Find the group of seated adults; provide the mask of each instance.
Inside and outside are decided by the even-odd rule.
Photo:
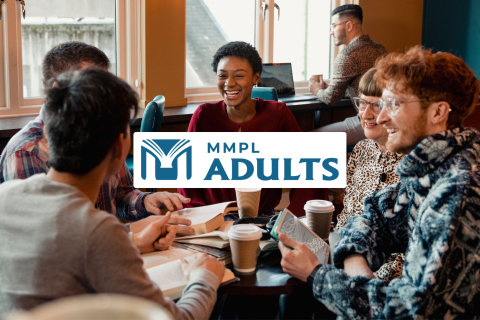
[[[480,92],[479,81],[463,60],[448,53],[433,53],[420,47],[414,47],[404,54],[394,53],[381,58],[360,80],[358,96],[354,100],[366,139],[357,144],[348,162],[345,207],[338,220],[339,241],[333,245],[333,265],[320,265],[315,255],[304,245],[280,234],[283,271],[310,284],[315,298],[341,318],[472,318],[480,314],[480,292],[478,288],[480,236],[480,202],[479,187],[480,133],[473,129],[461,127],[462,121],[472,112]],[[179,194],[160,192],[148,194],[136,190],[124,161],[130,148],[130,115],[138,106],[138,96],[126,82],[108,72],[109,59],[97,48],[78,42],[70,42],[57,46],[48,52],[42,65],[46,91],[45,103],[39,116],[10,140],[0,159],[0,314],[16,308],[29,309],[58,298],[87,293],[122,293],[145,298],[163,305],[177,319],[207,319],[216,300],[216,292],[224,273],[224,266],[213,257],[200,253],[193,262],[180,265],[189,282],[180,300],[173,304],[149,279],[143,268],[139,253],[169,249],[177,231],[191,233],[188,220],[171,218],[170,213],[160,217],[161,208],[172,210],[188,205],[202,205],[235,199],[230,189],[182,189]],[[223,101],[200,106],[193,116],[188,131],[294,132],[301,131],[286,104],[251,98],[251,91],[261,75],[261,60],[253,46],[235,41],[219,49],[212,64]],[[263,190],[259,211],[268,213],[278,204],[281,190]],[[297,189],[290,192],[292,206],[320,196],[321,189]],[[126,227],[112,214],[134,221]]]

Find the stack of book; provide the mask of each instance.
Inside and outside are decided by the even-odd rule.
[[[183,243],[175,243],[171,246],[185,249],[191,251],[195,253],[206,253],[217,258],[221,262],[226,265],[231,264],[232,262],[231,255],[231,251],[229,247],[223,248],[218,248],[210,246],[193,244]]]
[[[187,235],[177,234],[178,237],[174,240],[174,244],[167,250],[163,251],[157,251],[142,255],[144,266],[152,281],[156,283],[162,290],[164,294],[172,299],[180,298],[183,288],[187,285],[188,281],[184,276],[179,264],[180,259],[192,259],[196,253],[206,253],[215,257],[224,264],[228,265],[232,263],[228,232],[229,228],[233,225],[233,221],[225,221],[224,216],[227,212],[239,210],[233,205],[237,202],[225,202],[223,203],[202,207],[182,209],[172,213],[172,217],[180,217],[188,219],[192,222],[190,226],[194,229],[195,235]],[[278,243],[272,240],[267,240],[260,243],[260,251],[264,251],[278,248]],[[238,281],[231,270],[226,269],[225,275],[222,284]]]

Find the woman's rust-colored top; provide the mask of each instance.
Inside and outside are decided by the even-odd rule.
[[[293,115],[285,103],[281,102],[265,100],[257,98],[256,113],[250,120],[242,123],[235,123],[228,117],[225,104],[223,100],[213,103],[208,103],[200,105],[196,110],[193,115],[189,125],[188,132],[298,132],[302,132]],[[235,188],[179,188],[178,192],[186,197],[191,198],[191,203],[187,205],[194,207],[208,205],[223,202],[236,200]],[[290,190],[290,204],[287,208],[299,217],[305,215],[303,207],[306,201],[316,199],[329,199],[325,189],[297,189]],[[282,194],[282,188],[263,188],[261,194],[259,209],[259,213],[269,212],[275,208],[281,200]]]

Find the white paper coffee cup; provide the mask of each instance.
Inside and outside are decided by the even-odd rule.
[[[332,218],[333,213],[335,209],[334,205],[330,201],[322,200],[310,200],[305,204],[304,209],[306,213],[307,225],[313,232],[323,239],[328,239],[330,231]]]
[[[257,252],[262,234],[261,230],[257,226],[245,224],[239,224],[231,227],[228,232],[233,264],[235,271],[242,273],[253,273],[255,270],[258,256]]]
[[[239,209],[239,214],[240,218],[244,218],[248,217],[250,218],[258,216],[259,205],[261,192],[261,188],[235,188],[236,192],[237,202]]]

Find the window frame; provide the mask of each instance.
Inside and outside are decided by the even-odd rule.
[[[4,41],[3,48],[0,52],[0,62],[3,58],[5,70],[4,80],[5,86],[5,107],[0,107],[0,118],[31,116],[38,115],[44,101],[43,97],[24,98],[23,93],[22,37],[21,30],[22,8],[20,3],[16,0],[5,0],[2,6],[2,19],[0,23],[0,30],[3,34]],[[140,10],[141,0],[115,0],[116,12],[115,28],[116,34],[116,67],[117,75],[126,81],[141,95],[141,54],[140,37]],[[28,0],[26,8],[28,11]]]
[[[255,19],[256,23],[255,28],[255,45],[264,63],[273,63],[274,45],[274,20],[278,13],[276,9],[270,10],[270,8],[275,8],[275,0],[256,0],[255,5]],[[185,88],[185,95],[189,103],[194,103],[218,101],[223,98],[222,97],[215,86],[210,87],[195,87]],[[308,80],[294,81],[296,94],[310,94],[308,87]],[[356,0],[332,0],[332,5],[337,6],[337,2],[353,3]],[[265,22],[263,19],[263,13],[262,4],[264,1],[268,6],[265,16]],[[329,73],[331,74],[333,65],[331,55],[330,56],[330,64]],[[332,42],[330,38],[329,45],[331,53],[332,51]],[[335,51],[333,56],[336,56],[337,51]]]

